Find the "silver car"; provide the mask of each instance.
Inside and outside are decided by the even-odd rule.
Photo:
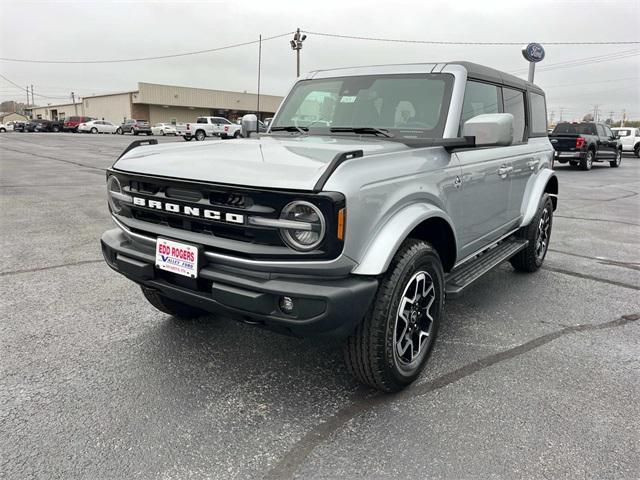
[[[117,227],[104,233],[101,244],[107,264],[140,285],[148,302],[167,314],[187,317],[216,312],[293,335],[329,335],[344,338],[346,363],[352,374],[364,383],[384,391],[398,391],[417,378],[426,363],[442,317],[446,297],[456,295],[489,270],[508,259],[516,270],[535,272],[541,265],[547,253],[559,184],[552,169],[553,150],[548,140],[544,92],[534,85],[507,74],[467,62],[347,68],[312,72],[296,81],[265,134],[251,134],[247,117],[242,139],[232,142],[154,145],[155,139],[133,143],[108,171],[109,210]]]

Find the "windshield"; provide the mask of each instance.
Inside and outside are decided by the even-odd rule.
[[[273,131],[283,127],[292,127],[319,129],[319,133],[326,134],[330,133],[330,129],[367,128],[383,129],[392,132],[394,136],[409,138],[442,138],[454,77],[447,74],[404,74],[402,75],[382,75],[339,77],[326,79],[304,80],[297,83],[285,101],[281,110],[270,126]]]

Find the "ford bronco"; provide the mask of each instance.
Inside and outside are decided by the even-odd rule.
[[[147,300],[160,311],[179,317],[192,317],[214,312],[294,335],[332,335],[344,338],[347,369],[360,381],[383,391],[399,391],[418,377],[427,360],[443,315],[445,299],[456,295],[490,269],[508,260],[516,271],[535,272],[541,265],[548,249],[559,184],[552,169],[553,149],[547,136],[545,97],[542,89],[510,75],[467,62],[347,68],[312,72],[297,80],[265,133],[249,136],[256,116],[247,116],[242,140],[157,145],[156,139],[133,142],[107,172],[108,205],[116,228],[104,232],[101,243],[107,265],[140,285]]]

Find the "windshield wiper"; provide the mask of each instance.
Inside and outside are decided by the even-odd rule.
[[[287,126],[276,126],[271,128],[270,131],[280,131],[295,132],[297,131],[303,134],[304,134],[308,131],[308,127],[302,127],[291,125]]]
[[[358,134],[367,134],[380,135],[384,137],[391,138],[395,136],[387,131],[389,130],[379,128],[371,127],[333,127],[329,129],[331,133],[348,132],[352,132]]]

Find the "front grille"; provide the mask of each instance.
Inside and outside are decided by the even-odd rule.
[[[317,194],[254,189],[234,186],[217,185],[127,174],[109,171],[117,176],[125,193],[145,200],[145,206],[136,205],[124,206],[120,214],[140,221],[204,235],[203,242],[210,244],[217,238],[238,242],[235,249],[238,255],[245,257],[279,257],[334,258],[342,251],[342,243],[329,234],[316,251],[303,253],[292,250],[284,242],[277,228],[248,224],[247,219],[252,216],[277,219],[283,207],[293,200],[305,200],[314,203],[324,213],[328,232],[334,232],[337,211],[344,206],[344,198],[338,194]],[[206,210],[218,212],[226,219],[227,214],[243,218],[244,222],[240,224],[203,218],[201,214],[188,215],[184,213],[185,206],[202,212]],[[178,213],[148,207],[153,200],[164,204],[170,203],[180,206]],[[228,242],[224,246],[228,253]],[[260,245],[264,247],[262,254]]]

